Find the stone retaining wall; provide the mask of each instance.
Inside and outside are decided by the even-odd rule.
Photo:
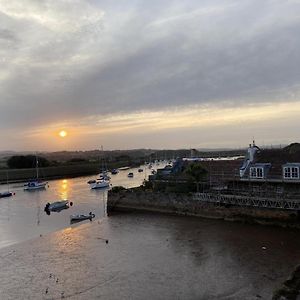
[[[107,209],[109,214],[113,211],[127,211],[134,210],[151,211],[165,213],[213,218],[236,221],[240,221],[252,223],[257,223],[269,225],[276,225],[300,228],[299,214],[296,212],[277,209],[259,208],[232,206],[222,206],[198,200],[193,197],[193,194],[182,194],[162,193],[149,191],[145,191],[138,189],[130,189],[117,192],[117,193],[110,191],[108,197]]]

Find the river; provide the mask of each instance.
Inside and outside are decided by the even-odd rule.
[[[106,216],[105,210],[107,190],[90,190],[86,182],[94,176],[55,180],[49,182],[49,188],[43,191],[25,192],[21,184],[9,186],[16,193],[13,197],[0,199],[0,248],[38,237],[65,228],[84,229],[71,231],[69,239],[83,240],[85,247],[76,246],[74,252],[79,257],[89,257],[93,263],[87,265],[86,272],[95,272],[95,279],[86,280],[85,276],[70,272],[66,275],[79,279],[71,286],[64,286],[65,293],[71,295],[75,289],[88,291],[92,299],[104,294],[104,298],[119,299],[121,287],[123,299],[270,299],[273,290],[282,282],[300,261],[300,246],[299,231],[269,226],[254,225],[197,218],[172,216],[160,214],[132,213],[117,214],[110,217]],[[111,176],[111,182],[113,186],[121,185],[128,188],[140,185],[151,172],[144,166],[144,172],[139,173],[137,169],[130,169]],[[78,226],[89,221],[70,225],[70,214],[94,212],[99,222],[94,223],[99,229],[95,228],[86,233],[87,228]],[[69,209],[47,215],[44,211],[45,203],[67,198],[75,204]],[[90,291],[86,286],[101,275],[105,278],[111,276],[112,271],[120,275],[116,280],[106,285],[97,283]],[[49,251],[49,260],[52,267],[52,253],[57,247],[51,248],[55,243],[56,239],[50,236],[44,250],[38,250],[38,254]],[[103,244],[100,257],[96,256],[100,246],[95,238],[99,233],[110,240],[108,251]],[[128,172],[134,172],[134,178],[127,178]],[[60,264],[69,264],[68,258],[64,258]],[[1,186],[1,191],[7,190],[7,186]],[[87,299],[83,291],[82,297],[77,299]],[[86,247],[88,242],[88,251],[81,253]],[[33,247],[38,243],[36,238],[33,242]],[[94,260],[99,260],[98,265],[94,265]],[[61,276],[65,276],[64,267]],[[101,265],[101,273],[97,270]],[[14,294],[18,290],[12,289]]]
[[[87,183],[88,180],[97,178],[97,176],[86,176],[77,178],[54,180],[49,181],[49,186],[44,190],[24,191],[24,183],[5,185],[0,185],[0,192],[10,190],[16,194],[12,197],[8,198],[0,198],[0,248],[33,238],[51,232],[71,226],[78,226],[78,223],[70,225],[70,214],[87,214],[91,211],[96,215],[96,219],[105,217],[105,203],[107,199],[107,189],[90,190],[89,186]],[[111,175],[111,182],[112,186],[122,186],[126,188],[135,187],[141,185],[144,179],[152,172],[147,166],[142,166],[144,172],[138,172],[138,168],[133,168],[128,170],[124,170],[115,175]],[[59,212],[53,212],[48,216],[44,211],[45,205],[49,202],[61,201],[65,199],[73,202],[73,206],[66,210]],[[134,172],[134,178],[127,178],[128,172]],[[153,165],[154,170],[162,165]],[[80,223],[81,224],[90,221],[85,221]]]

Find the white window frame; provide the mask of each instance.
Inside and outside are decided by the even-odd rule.
[[[295,179],[299,179],[299,167],[292,167],[291,170],[291,178]]]
[[[283,175],[284,179],[299,179],[299,167],[297,166],[287,166],[283,168]]]
[[[260,179],[264,178],[264,168],[262,167],[250,167],[250,178],[256,178]]]
[[[283,175],[285,179],[290,179],[291,177],[291,167],[284,167],[284,170]]]

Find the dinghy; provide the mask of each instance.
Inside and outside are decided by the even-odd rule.
[[[51,203],[48,202],[46,205],[44,210],[47,212],[54,211],[61,211],[62,209],[66,209],[73,205],[73,202],[69,202],[68,200],[64,200],[62,201],[58,201]]]
[[[89,219],[91,222],[94,217],[95,219],[95,213],[94,215],[91,211],[89,214],[83,214],[71,215],[70,217],[70,221],[73,222],[87,220]]]
[[[0,193],[0,198],[9,197],[13,195],[13,193],[8,191]]]

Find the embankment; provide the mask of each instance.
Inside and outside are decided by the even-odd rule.
[[[107,207],[108,213],[115,211],[129,211],[133,210],[148,211],[181,215],[185,215],[203,217],[207,218],[222,219],[230,221],[238,221],[250,223],[256,223],[266,225],[274,225],[287,227],[300,228],[299,214],[295,211],[278,209],[259,208],[235,206],[222,206],[194,199],[192,194],[184,194],[162,193],[149,191],[145,191],[139,188],[134,189],[122,190],[117,192],[109,191]]]
[[[43,168],[39,168],[39,173],[41,178],[46,179],[56,179],[70,177],[68,178],[89,175],[97,174],[99,171],[99,164],[79,164],[77,165],[62,166],[58,166]],[[0,183],[6,183],[8,178],[8,182],[14,182],[23,181],[36,177],[36,171],[33,167],[29,169],[20,169],[0,170]]]

